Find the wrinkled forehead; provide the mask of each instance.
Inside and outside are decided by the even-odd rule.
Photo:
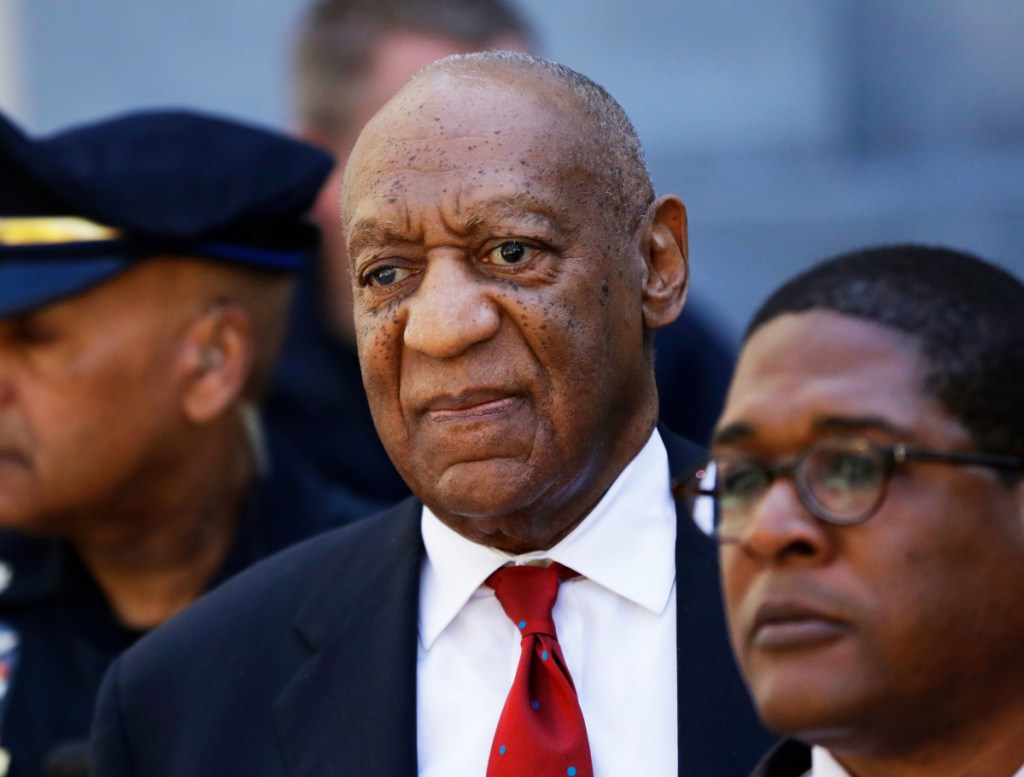
[[[502,172],[517,173],[516,167],[529,168],[531,178],[537,179],[554,170],[587,168],[586,133],[582,131],[574,96],[547,79],[533,74],[457,73],[433,72],[419,76],[402,89],[364,128],[349,159],[343,190],[344,217],[347,223],[357,202],[371,187],[389,179],[393,174],[410,169],[441,172],[475,167],[479,175]]]

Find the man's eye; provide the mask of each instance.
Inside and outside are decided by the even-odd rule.
[[[860,489],[873,489],[877,487],[883,476],[882,467],[871,457],[853,453],[836,453],[821,467],[823,484],[832,490],[841,491],[848,491]]]
[[[536,253],[537,249],[520,241],[513,240],[504,242],[497,246],[488,253],[488,261],[496,265],[505,266],[512,266],[522,264],[532,259]]]
[[[392,266],[386,266],[372,270],[366,277],[366,284],[374,286],[384,287],[392,285],[408,276],[409,270]]]
[[[720,467],[718,485],[721,498],[727,503],[747,503],[757,498],[767,485],[768,477],[763,468],[751,462],[734,464]]]
[[[49,328],[36,323],[23,321],[17,323],[12,332],[13,339],[18,343],[24,345],[46,345],[56,340],[56,332]]]

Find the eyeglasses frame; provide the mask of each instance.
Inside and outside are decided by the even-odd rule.
[[[979,466],[1006,472],[1024,473],[1024,457],[976,451],[942,451],[914,446],[906,443],[882,444],[861,437],[820,439],[805,448],[790,461],[772,465],[758,465],[768,477],[765,492],[778,477],[792,478],[800,502],[815,518],[829,525],[842,526],[856,525],[867,521],[876,513],[885,499],[892,474],[898,466],[910,461],[945,463],[957,466]],[[858,515],[850,518],[836,516],[824,508],[796,472],[809,455],[820,443],[841,441],[853,443],[881,454],[883,459],[882,485],[874,502]],[[696,475],[716,459],[712,455],[701,462],[688,477],[680,481],[680,491],[683,496],[689,495],[694,503],[699,496],[712,497],[715,507],[713,528],[717,530],[718,491],[691,487],[695,483],[700,483]],[[698,525],[702,532],[720,542],[733,542],[735,538],[723,538],[715,532],[709,535]]]

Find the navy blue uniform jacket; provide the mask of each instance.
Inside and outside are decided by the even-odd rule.
[[[94,580],[68,544],[60,540],[25,537],[14,532],[0,531],[0,562],[3,566],[5,587],[0,592],[0,634],[7,648],[0,659],[0,726],[0,745],[10,751],[12,760],[8,777],[38,777],[44,773],[44,764],[59,750],[66,756],[83,760],[100,682],[112,660],[142,635],[121,625]],[[277,550],[366,514],[362,502],[315,479],[293,465],[293,461],[275,447],[271,450],[271,471],[253,482],[230,550],[212,583],[212,587]]]
[[[224,777],[243,774],[276,777],[412,777],[416,775],[416,667],[419,580],[424,553],[420,531],[421,503],[412,498],[379,515],[315,538],[262,563],[213,592],[127,652],[113,666],[105,679],[94,725],[92,747],[96,777]],[[730,654],[721,607],[715,547],[689,521],[680,505],[677,559],[679,772],[697,777],[744,777],[772,742],[757,720]],[[683,472],[700,451],[688,442],[664,434],[673,472]]]

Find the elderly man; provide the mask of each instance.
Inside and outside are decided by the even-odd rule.
[[[794,737],[775,750],[756,773],[764,777],[916,777],[920,775],[1023,776],[1024,772],[1024,317],[1024,285],[1005,272],[966,254],[937,248],[896,246],[850,254],[819,265],[780,288],[753,317],[709,460],[687,488],[696,500],[694,516],[721,542],[721,568],[732,643],[761,715],[771,728]]]
[[[363,389],[356,349],[352,293],[343,227],[338,215],[342,170],[362,127],[419,69],[444,56],[488,49],[533,50],[532,31],[506,0],[314,0],[304,16],[297,35],[294,89],[299,135],[329,150],[340,162],[317,201],[315,213],[325,239],[317,259],[301,274],[287,339],[265,404],[267,426],[307,458],[308,463],[330,480],[388,505],[409,494],[407,487],[393,467],[377,435]],[[661,409],[661,418],[676,432],[705,443],[720,410],[735,355],[710,323],[691,303],[679,318],[656,335],[656,375],[660,391],[676,399]]]
[[[0,120],[0,727],[0,773],[36,777],[52,753],[67,763],[76,740],[83,760],[96,693],[108,663],[143,633],[166,619],[222,580],[270,552],[356,516],[358,504],[312,480],[260,438],[254,407],[272,366],[287,310],[292,274],[316,243],[316,230],[303,219],[332,163],[326,154],[305,144],[239,124],[188,113],[156,111],[99,122],[44,139],[32,140],[5,119]]]
[[[684,205],[674,196],[654,197],[634,131],[618,104],[592,81],[555,63],[507,52],[446,58],[422,71],[366,126],[349,160],[343,196],[361,365],[377,428],[394,462],[418,498],[289,552],[223,588],[127,654],[108,674],[93,734],[99,777],[244,774],[279,775],[704,775],[749,770],[768,738],[759,728],[731,659],[719,607],[714,548],[686,519],[678,523],[669,480],[700,455],[694,445],[656,430],[657,406],[651,343],[653,331],[675,319],[684,301],[687,276]]]

